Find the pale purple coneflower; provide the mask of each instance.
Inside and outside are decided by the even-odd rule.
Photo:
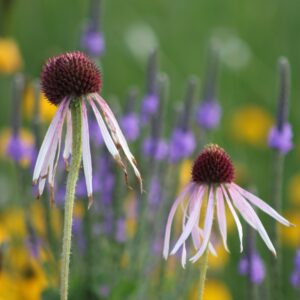
[[[50,102],[59,107],[50,125],[39,152],[34,170],[33,179],[33,183],[38,185],[38,197],[42,194],[44,189],[47,176],[53,201],[54,194],[54,180],[61,147],[64,122],[66,125],[66,130],[63,157],[67,164],[72,153],[72,128],[70,104],[81,100],[82,118],[82,158],[88,197],[92,201],[93,188],[92,185],[92,162],[91,158],[87,104],[90,105],[95,116],[104,141],[109,151],[115,160],[123,169],[127,183],[127,170],[119,152],[119,148],[123,150],[125,155],[132,167],[142,189],[142,182],[140,174],[137,168],[135,159],[130,150],[123,134],[113,113],[106,102],[99,94],[102,84],[100,73],[95,64],[83,53],[77,51],[63,54],[49,59],[44,66],[41,77],[42,85],[42,90]]]
[[[208,145],[200,154],[195,161],[192,170],[192,181],[188,184],[175,201],[172,207],[168,218],[165,235],[163,255],[166,260],[169,255],[175,255],[181,247],[182,249],[182,265],[184,266],[186,262],[186,243],[189,236],[191,235],[196,252],[189,260],[194,263],[203,255],[209,244],[212,229],[215,207],[220,232],[225,249],[228,251],[227,240],[227,227],[225,211],[226,205],[232,214],[237,226],[240,242],[240,250],[243,251],[243,233],[242,226],[236,211],[237,210],[250,226],[257,230],[269,249],[276,255],[275,249],[263,225],[252,206],[253,205],[272,217],[284,225],[289,226],[292,224],[280,215],[265,202],[237,185],[233,182],[234,176],[234,168],[229,156],[223,149],[216,145]],[[175,213],[180,205],[183,210],[182,232],[171,251],[169,251],[170,243],[171,228]],[[208,199],[205,213],[203,233],[199,225],[201,208],[206,200],[206,193]]]

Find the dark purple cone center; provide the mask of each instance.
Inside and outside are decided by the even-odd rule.
[[[41,81],[42,90],[49,101],[55,105],[60,104],[63,99],[67,97],[78,97],[100,91],[102,83],[100,72],[94,62],[83,53],[78,51],[67,53],[50,58],[45,64],[42,70]]]
[[[192,181],[199,183],[231,183],[234,179],[234,168],[231,160],[228,154],[222,148],[217,145],[212,144],[205,147],[204,149],[196,159],[194,162],[192,169]]]

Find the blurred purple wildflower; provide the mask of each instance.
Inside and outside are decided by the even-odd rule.
[[[158,111],[159,105],[159,99],[157,95],[155,94],[149,94],[145,96],[142,103],[141,114],[141,120],[144,124],[148,122],[149,122],[150,118]]]
[[[110,287],[107,285],[101,285],[99,289],[99,292],[100,296],[105,297],[109,296],[110,292]]]
[[[116,236],[115,237],[117,242],[122,243],[124,243],[126,240],[126,222],[124,218],[120,218],[117,222]]]
[[[291,276],[290,281],[293,287],[299,289],[300,289],[300,249],[298,249],[295,256],[294,261],[294,270]]]
[[[42,243],[40,239],[34,235],[30,234],[28,238],[26,239],[26,243],[27,249],[28,249],[31,256],[36,259],[39,257],[40,251],[40,250]]]
[[[86,242],[85,237],[83,233],[82,223],[82,219],[79,217],[74,217],[73,219],[72,228],[72,232],[76,239],[78,248],[81,253],[84,252],[84,251],[86,247]]]
[[[193,152],[195,148],[196,144],[195,138],[192,132],[188,130],[184,130],[180,128],[177,128],[173,131],[169,147],[169,152],[170,160],[173,164],[181,160],[190,156]]]
[[[123,116],[121,120],[121,126],[123,130],[125,136],[127,140],[131,141],[135,141],[138,137],[140,133],[139,119],[135,112],[130,112]]]
[[[98,124],[96,120],[91,120],[89,124],[89,128],[90,138],[93,143],[97,146],[100,146],[104,144],[103,138],[101,134],[98,129],[99,128]]]
[[[33,146],[29,146],[24,143],[17,134],[13,134],[10,139],[7,146],[6,152],[9,157],[16,162],[19,162],[24,159],[29,159],[31,163],[33,158],[34,150]]]
[[[289,123],[285,123],[282,128],[282,130],[279,130],[277,126],[275,126],[270,130],[268,140],[269,147],[272,148],[276,149],[282,153],[285,154],[289,152],[293,147],[293,143],[292,140],[293,134],[291,126]]]
[[[149,195],[149,202],[150,206],[155,207],[160,203],[161,197],[161,187],[160,180],[158,176],[153,176],[152,180],[151,181]]]
[[[160,161],[166,158],[168,154],[168,145],[166,141],[162,139],[148,138],[144,141],[143,146],[143,151],[145,155],[153,158],[158,161]]]
[[[257,252],[252,252],[251,256],[247,255],[242,258],[239,263],[238,269],[239,269],[239,274],[248,276],[252,283],[257,284],[261,284],[263,281],[265,277],[265,268],[264,263],[261,258]]]
[[[94,57],[98,57],[102,56],[105,50],[105,42],[103,34],[99,31],[94,29],[95,28],[87,28],[83,34],[81,38],[81,45],[84,50],[91,56]]]
[[[205,100],[199,104],[198,108],[196,112],[196,119],[199,125],[204,128],[207,129],[213,129],[217,127],[219,125],[221,117],[222,112],[220,104],[215,100]]]

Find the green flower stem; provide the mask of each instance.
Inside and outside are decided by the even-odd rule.
[[[82,125],[81,114],[81,103],[77,98],[75,103],[75,101],[70,103],[72,118],[72,127],[73,131],[72,142],[72,160],[70,168],[67,182],[65,204],[64,226],[63,239],[62,261],[61,266],[61,300],[68,300],[68,288],[69,268],[72,230],[73,212],[74,201],[76,184],[78,179],[78,175],[81,162],[82,152],[82,142],[81,129]]]
[[[199,286],[198,291],[199,291],[199,295],[198,299],[201,300],[203,299],[204,290],[205,284],[206,276],[208,265],[208,257],[209,253],[208,246],[204,253],[201,259],[200,274]]]
[[[271,300],[279,300],[283,298],[282,285],[282,248],[279,229],[278,223],[275,220],[272,225],[273,225],[270,233],[271,239],[273,243],[277,253],[277,257],[271,256],[271,272],[272,276],[271,285]],[[272,189],[273,205],[274,209],[280,213],[282,210],[282,185],[283,177],[284,159],[284,155],[275,150],[273,158],[273,176]]]

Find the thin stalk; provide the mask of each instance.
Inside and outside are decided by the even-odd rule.
[[[282,287],[282,275],[282,248],[280,236],[279,227],[277,222],[273,222],[273,225],[270,234],[271,234],[271,238],[277,253],[277,257],[271,256],[271,272],[272,276],[271,283],[271,300],[279,300],[283,298]],[[271,194],[273,199],[273,206],[276,211],[281,212],[282,208],[282,182],[283,178],[284,158],[283,154],[276,150],[275,150],[273,154],[273,162],[272,178],[273,178]]]
[[[69,267],[70,258],[71,242],[72,228],[73,214],[73,210],[75,194],[75,189],[78,177],[82,154],[82,140],[81,129],[82,125],[81,112],[81,103],[77,98],[75,102],[71,103],[72,123],[73,134],[72,141],[72,160],[68,177],[66,190],[65,207],[64,223],[63,244],[62,256],[61,273],[61,300],[68,300],[68,289]]]
[[[200,272],[199,287],[199,295],[198,299],[201,300],[203,299],[204,290],[205,284],[206,276],[208,265],[208,257],[209,253],[208,246],[207,249],[205,251],[201,260]]]

